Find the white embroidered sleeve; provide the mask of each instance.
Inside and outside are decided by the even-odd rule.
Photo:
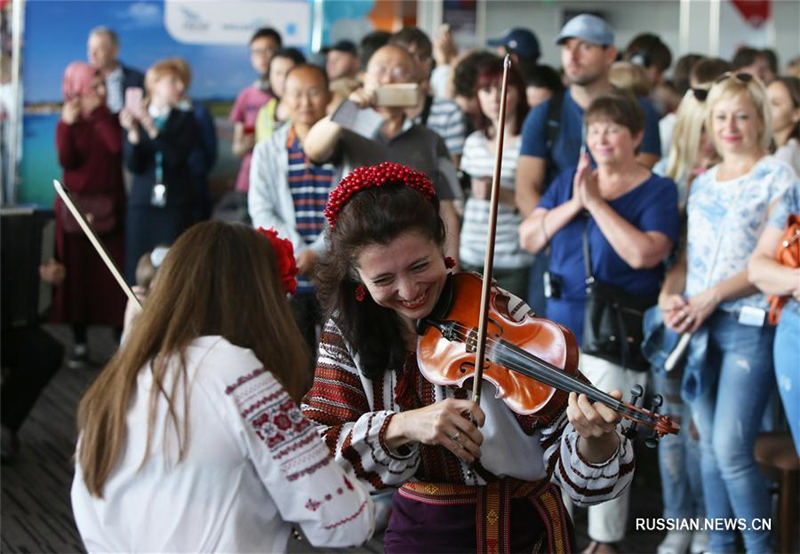
[[[299,524],[309,541],[316,546],[340,547],[361,544],[370,537],[373,531],[374,507],[367,491],[351,472],[346,471],[333,461],[328,450],[317,434],[314,424],[302,414],[299,408],[273,376],[264,369],[258,369],[227,386],[225,394],[232,398],[239,413],[243,427],[241,432],[249,456],[284,520]]]

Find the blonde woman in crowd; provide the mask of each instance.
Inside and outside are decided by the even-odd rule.
[[[687,91],[679,106],[676,116],[676,121],[669,150],[669,156],[661,159],[654,169],[656,173],[669,177],[678,184],[679,200],[681,208],[685,208],[686,201],[691,184],[697,176],[703,173],[717,162],[718,158],[713,141],[705,129],[706,108],[704,101],[708,93],[708,89],[696,88]]]
[[[663,517],[674,519],[704,517],[705,512],[700,474],[699,449],[696,430],[691,421],[691,409],[680,398],[682,371],[675,369],[668,374],[661,366],[652,368],[653,390],[665,400],[661,410],[682,423],[681,433],[662,437],[658,447],[663,503]],[[687,90],[678,108],[668,156],[659,161],[654,168],[654,173],[668,177],[677,183],[679,210],[685,215],[686,199],[693,180],[718,161],[713,142],[705,129],[706,110],[704,100],[709,90],[700,88]],[[703,531],[670,530],[657,549],[657,554],[683,554],[688,549],[692,552],[702,552],[707,548],[708,535]]]
[[[373,507],[369,495],[353,474],[344,471],[334,460],[312,424],[296,405],[309,386],[308,351],[293,318],[286,297],[294,279],[291,243],[240,224],[205,222],[192,227],[171,247],[155,279],[150,296],[125,342],[81,400],[78,413],[79,439],[71,498],[75,519],[88,552],[285,552],[292,524],[297,523],[313,546],[346,546],[361,543],[371,535]]]
[[[768,489],[752,452],[761,419],[775,382],[772,367],[773,328],[766,324],[767,299],[748,282],[746,264],[765,226],[782,227],[789,213],[783,198],[797,188],[797,177],[788,165],[768,155],[771,119],[765,88],[758,80],[745,73],[726,73],[712,86],[707,99],[706,126],[722,161],[693,181],[687,203],[688,227],[686,252],[668,273],[659,300],[665,323],[678,333],[693,332],[682,387],[682,397],[689,401],[700,438],[702,480],[707,518],[743,518],[748,521],[768,517],[771,511]],[[770,530],[749,528],[742,532],[747,552],[770,552]],[[714,552],[736,552],[736,530],[711,530],[710,550]]]

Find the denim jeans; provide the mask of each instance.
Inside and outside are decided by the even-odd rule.
[[[701,467],[707,518],[743,518],[749,527],[742,532],[747,553],[771,552],[770,531],[750,529],[750,524],[757,518],[770,518],[771,505],[767,484],[754,458],[754,444],[765,407],[774,386],[772,355],[774,330],[771,326],[756,327],[739,324],[734,314],[718,310],[711,315],[708,322],[708,349],[704,370],[711,381],[709,390],[693,399],[691,405],[694,420],[700,435]],[[715,552],[736,552],[736,531],[714,531],[710,533],[710,551]]]
[[[690,433],[691,411],[689,405],[684,403],[680,397],[681,383],[681,374],[666,373],[663,369],[652,368],[653,392],[663,397],[663,403],[657,412],[671,416],[680,422],[681,428],[678,434],[666,434],[659,440],[658,455],[662,489],[664,518],[686,519],[696,517],[700,518],[705,517],[705,509],[700,471],[700,454],[699,441]]]
[[[776,332],[774,346],[775,372],[779,390],[784,409],[792,434],[796,451],[800,454],[800,313],[792,310],[787,307],[782,312]]]

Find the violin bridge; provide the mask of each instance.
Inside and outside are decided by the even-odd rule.
[[[477,328],[471,328],[468,333],[465,343],[465,348],[467,353],[475,353],[477,349]]]

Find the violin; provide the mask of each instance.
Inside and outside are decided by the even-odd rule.
[[[638,385],[632,389],[633,403],[623,402],[577,378],[579,352],[576,338],[568,329],[554,322],[527,314],[518,323],[508,312],[508,296],[492,285],[492,276],[504,134],[508,77],[512,59],[508,53],[505,57],[498,119],[483,279],[473,274],[458,274],[448,278],[448,283],[432,313],[417,322],[417,361],[421,372],[428,381],[437,385],[462,385],[468,379],[472,379],[472,400],[480,404],[481,385],[484,378],[497,388],[499,394],[513,412],[525,415],[551,416],[564,407],[569,392],[584,394],[591,400],[602,403],[633,423],[624,432],[629,438],[634,437],[638,423],[651,428],[655,433],[644,442],[651,447],[655,446],[657,438],[669,433],[677,433],[680,427],[670,418],[635,405],[644,392]],[[660,405],[661,397],[656,395],[654,404]]]
[[[671,418],[617,399],[578,378],[578,343],[572,332],[558,323],[526,313],[519,322],[510,316],[508,308],[510,297],[493,285],[490,294],[485,357],[481,376],[498,389],[498,394],[514,413],[549,419],[564,406],[569,391],[584,394],[591,400],[602,403],[630,421],[653,429],[657,436],[678,432],[679,427]],[[437,304],[429,315],[417,322],[417,360],[420,371],[430,383],[445,386],[462,386],[466,380],[476,378],[475,358],[479,310],[478,301],[483,283],[481,277],[473,273],[458,273],[449,277]]]

